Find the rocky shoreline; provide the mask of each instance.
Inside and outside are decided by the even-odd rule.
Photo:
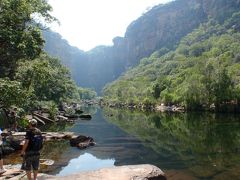
[[[72,132],[44,132],[42,133],[44,140],[44,142],[60,140],[69,140],[69,144],[73,147],[77,147],[80,149],[84,149],[90,146],[96,145],[92,137],[81,135],[77,135]],[[5,139],[5,143],[2,147],[3,151],[5,155],[9,155],[9,154],[13,153],[22,149],[22,145],[24,144],[24,140],[26,132],[13,132],[15,133],[7,134],[1,134],[3,135]]]
[[[121,103],[103,103],[105,104],[101,104],[101,106],[106,106],[112,108],[121,108],[137,110],[157,111],[164,112],[184,112],[186,111],[185,107],[176,105],[167,105],[161,104],[162,105],[148,104],[147,105],[142,103],[137,104]]]
[[[43,174],[39,175],[38,179],[41,180],[57,180],[55,179],[63,180],[67,179],[82,180],[166,180],[166,177],[163,171],[157,167],[149,164],[144,164],[142,165],[133,165],[121,166],[109,168],[104,168],[97,170],[78,173],[65,176],[52,176]]]
[[[156,166],[148,164],[143,164],[141,165],[133,165],[119,166],[108,168],[104,168],[97,170],[76,173],[64,176],[56,176],[44,174],[39,174],[37,178],[39,180],[64,180],[68,179],[75,180],[165,180],[167,179],[164,172]],[[8,166],[3,167],[7,170],[7,171],[4,176],[1,176],[0,178],[12,180],[16,180],[23,179],[27,176],[26,175],[25,171],[20,170],[14,167]]]
[[[161,104],[153,104],[149,103],[149,104],[140,103],[136,104],[132,103],[127,103],[113,102],[115,103],[101,101],[100,103],[99,103],[101,107],[120,108],[134,110],[148,111],[163,112],[176,112],[183,113],[189,111],[201,111],[219,113],[239,113],[240,111],[240,105],[235,103],[230,103],[222,104],[218,106],[216,106],[213,104],[209,106],[205,105],[202,105],[196,108],[197,107],[188,107],[188,108],[184,106],[176,104],[169,105]]]

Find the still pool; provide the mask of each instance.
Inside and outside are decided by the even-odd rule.
[[[89,121],[77,120],[75,124],[62,127],[53,127],[59,130],[72,131],[81,134],[93,137],[97,144],[84,150],[80,150],[74,147],[69,147],[69,142],[63,141],[55,142],[46,144],[42,152],[43,157],[56,160],[54,166],[42,168],[44,172],[60,176],[83,171],[94,170],[105,167],[110,167],[122,165],[147,164],[152,164],[157,166],[163,170],[167,175],[169,179],[236,179],[240,179],[240,117],[237,115],[224,114],[190,113],[176,114],[145,112],[134,112],[125,110],[107,109],[102,109],[91,107],[84,110],[92,114],[93,118]]]

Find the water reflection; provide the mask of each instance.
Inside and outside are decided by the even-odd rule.
[[[95,170],[106,167],[113,167],[114,165],[114,161],[113,159],[109,159],[103,160],[99,159],[88,153],[83,153],[85,154],[81,155],[77,158],[70,160],[68,165],[65,167],[63,167],[61,171],[56,175],[58,176],[62,176],[71,174],[74,172],[79,172],[91,170]]]
[[[185,114],[165,114],[134,112],[119,110],[105,109],[105,117],[110,122],[116,125],[125,131],[141,140],[145,147],[151,148],[154,152],[151,155],[155,155],[155,159],[149,163],[155,164],[161,168],[167,170],[174,169],[187,171],[195,177],[200,178],[209,178],[211,179],[222,173],[232,172],[232,168],[239,177],[240,163],[240,120],[238,116],[222,114],[220,115],[197,113]]]
[[[133,112],[124,110],[108,109],[101,110],[101,109],[92,108],[87,111],[94,117],[89,121],[83,121],[79,119],[76,123],[70,126],[64,125],[64,131],[72,131],[81,134],[93,137],[97,145],[85,150],[80,150],[74,147],[70,147],[68,141],[61,141],[46,144],[42,153],[44,158],[55,159],[55,164],[43,171],[60,176],[72,173],[88,170],[93,170],[104,167],[135,164],[153,164],[164,170],[169,178],[174,180],[176,175],[180,179],[238,179],[240,176],[240,117],[238,116],[224,114],[218,115],[213,114],[197,113],[173,114],[155,113]],[[58,127],[53,127],[54,131],[56,129],[62,130]]]

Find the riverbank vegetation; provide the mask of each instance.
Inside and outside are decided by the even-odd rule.
[[[149,58],[143,58],[138,66],[132,69],[115,81],[104,88],[105,100],[111,104],[123,103],[132,104],[159,105],[163,103],[169,105],[175,105],[182,106],[189,110],[209,110],[212,108],[217,111],[239,111],[240,96],[240,60],[239,56],[240,48],[240,29],[239,25],[240,17],[240,13],[234,13],[231,18],[226,19],[222,22],[212,19],[205,23],[182,39],[174,51],[170,51],[165,48],[155,51]]]
[[[1,0],[0,3],[0,81],[0,108],[7,110],[16,107],[18,108],[18,112],[28,112],[40,107],[48,105],[49,110],[54,109],[60,104],[64,102],[77,102],[81,99],[87,98],[88,99],[96,96],[92,90],[86,90],[77,86],[71,78],[70,71],[57,59],[49,56],[43,49],[45,43],[43,38],[42,33],[52,21],[57,21],[50,13],[52,9],[46,0],[23,0],[19,1],[11,0]]]

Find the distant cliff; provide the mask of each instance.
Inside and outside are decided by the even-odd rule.
[[[159,50],[166,51],[175,49],[182,38],[195,29],[199,27],[200,24],[206,22],[210,17],[220,22],[223,21],[226,16],[231,16],[233,12],[237,11],[240,3],[240,0],[177,0],[164,5],[158,5],[154,7],[149,11],[130,24],[127,29],[124,37],[115,37],[113,40],[114,46],[99,46],[87,52],[84,52],[73,47],[65,46],[67,42],[61,43],[57,39],[52,39],[52,37],[45,34],[46,42],[46,50],[51,54],[60,57],[64,64],[68,65],[71,69],[73,77],[80,86],[94,88],[97,92],[101,92],[102,88],[108,83],[116,79],[127,70],[137,65],[142,58],[150,56],[154,51]],[[61,44],[64,45],[60,47]]]

